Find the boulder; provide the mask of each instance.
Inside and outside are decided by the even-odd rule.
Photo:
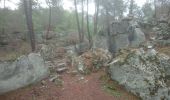
[[[88,49],[89,51],[89,46],[90,46],[88,42],[81,42],[83,43],[79,43],[74,46],[75,47],[75,51],[77,54],[81,54],[87,51]]]
[[[145,35],[142,31],[137,21],[133,20],[129,22],[130,24],[128,28],[128,32],[129,36],[128,37],[130,44],[131,47],[140,47],[138,46],[146,40]]]
[[[115,36],[116,46],[117,47],[116,49],[118,52],[118,50],[127,48],[129,44],[128,35],[129,34],[118,34]]]
[[[122,20],[120,21],[116,21],[112,22],[111,27],[112,34],[121,33],[122,33],[122,34],[127,32],[127,29],[129,25],[129,22],[126,20]]]
[[[0,46],[4,46],[9,44],[9,39],[7,35],[0,35]]]
[[[170,46],[170,39],[166,40],[156,40],[155,43],[157,46]]]
[[[117,47],[120,47],[118,46],[117,45],[116,42],[117,44],[116,37],[117,39],[116,35],[110,35],[112,36],[108,36],[107,43],[108,47],[108,51],[112,53],[113,54],[115,54],[117,50]]]
[[[168,17],[166,15],[162,15],[159,19],[158,22],[163,23],[168,23]]]
[[[170,98],[169,90],[170,92],[170,90],[166,83],[166,78],[169,74],[170,66],[170,58],[161,54],[157,53],[155,50],[151,49],[146,52],[142,49],[138,50],[135,50],[131,51],[128,53],[123,53],[121,54],[116,58],[115,59],[110,67],[110,70],[109,70],[112,79],[117,81],[120,84],[124,86],[129,91],[140,97],[144,100],[169,100]]]
[[[122,49],[127,48],[129,44],[128,36],[127,32],[128,34],[129,21],[124,19],[123,20],[115,22],[112,23],[111,31],[111,35],[112,34],[110,39],[112,40],[109,42],[113,42],[109,44],[112,44],[110,45],[112,46],[108,47],[112,49],[110,52],[114,53],[119,50]]]
[[[160,40],[166,40],[170,39],[170,25],[169,27],[168,23],[158,23],[158,25],[157,26],[153,28],[153,32],[157,34],[156,35],[157,37],[156,38]]]
[[[62,47],[60,47],[54,44],[50,44],[46,45],[45,44],[41,44],[40,46],[39,44],[40,51],[39,49],[40,53],[45,60],[51,60],[55,58],[62,58],[66,52],[66,49]]]
[[[94,39],[94,48],[99,48],[108,49],[107,41],[107,37],[100,35],[96,35]],[[106,34],[106,33],[105,32],[105,34]]]
[[[47,32],[43,32],[42,37],[43,39],[47,39],[47,40],[55,38],[57,33],[53,32],[54,31],[51,31]]]
[[[97,71],[103,67],[106,67],[109,62],[111,61],[112,57],[111,53],[106,50],[98,48],[98,49],[89,50],[89,51],[82,54],[82,55],[74,58],[76,59],[72,61],[75,61],[73,62],[77,68],[78,71],[83,74],[88,74],[88,73]]]
[[[45,68],[44,61],[40,55],[41,54],[32,53],[27,56],[24,55],[24,56],[19,57],[16,61],[12,62],[6,62],[0,63],[0,94],[14,90],[28,85],[39,81],[46,77],[48,74],[48,70],[46,66]]]
[[[145,35],[140,28],[135,28],[134,30],[133,37],[134,37],[132,41],[131,42],[131,46],[134,47],[139,47],[140,44],[145,41]]]
[[[120,49],[124,49],[128,47],[129,47],[129,45],[133,47],[139,47],[141,43],[145,42],[146,38],[145,39],[145,35],[142,31],[137,21],[135,20],[129,20],[123,19],[119,21],[114,21],[110,26],[110,36],[108,36],[107,31],[103,32],[101,36],[101,34],[97,34],[95,39],[94,40],[94,46],[98,48],[108,49],[111,53],[114,53],[120,50]],[[103,35],[104,34],[106,35]]]
[[[54,49],[55,51],[54,46],[42,44],[41,46],[40,53],[45,60],[49,60],[55,58],[55,53]]]

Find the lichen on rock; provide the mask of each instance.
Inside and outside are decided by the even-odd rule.
[[[117,57],[116,59],[121,59],[114,63],[110,66],[110,70],[111,78],[114,80],[118,81],[118,83],[124,86],[129,91],[139,96],[144,100],[159,100],[163,97],[164,97],[168,100],[169,100],[170,96],[168,93],[169,90],[166,83],[166,78],[164,78],[168,75],[170,67],[170,58],[164,55],[158,53],[157,54],[155,50],[149,50],[145,52],[144,51],[140,49],[136,49],[136,50],[129,51],[128,55],[126,54],[122,54]],[[121,55],[126,55],[126,57],[124,58],[120,58],[123,56]],[[160,92],[160,91],[164,91],[165,92]]]
[[[107,50],[101,49],[97,48],[99,49],[96,49],[90,50],[77,57],[76,56],[72,57],[73,59],[72,61],[73,63],[77,68],[80,73],[87,74],[90,72],[93,72],[98,70],[105,66],[111,61],[112,57],[112,56]]]

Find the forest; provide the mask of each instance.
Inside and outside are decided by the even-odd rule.
[[[170,0],[0,0],[0,100],[105,100],[170,100]]]

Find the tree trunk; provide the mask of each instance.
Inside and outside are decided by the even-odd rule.
[[[80,26],[78,13],[77,8],[77,2],[78,1],[74,0],[74,4],[75,8],[76,18],[78,30],[79,36],[79,43],[81,43],[82,42],[81,37],[81,31]]]
[[[94,25],[94,34],[97,34],[97,28],[98,22],[98,18],[99,6],[99,1],[97,0],[95,2],[95,12]]]
[[[107,30],[108,42],[108,46],[110,50],[111,43],[111,39],[110,26],[109,13],[107,7],[106,8],[106,16],[107,20],[106,18],[107,22]]]
[[[133,10],[134,0],[131,0],[130,2],[129,15],[133,15]]]
[[[154,16],[155,20],[157,16],[156,4],[156,0],[154,0]]]
[[[170,17],[170,8],[169,6],[168,17]]]
[[[116,43],[115,39],[116,37],[115,36],[111,34],[110,27],[110,17],[108,7],[107,6],[105,7],[106,11],[106,15],[107,29],[107,37],[108,41],[107,39],[108,45],[108,49],[113,55],[114,56],[115,56],[116,48]]]
[[[32,51],[35,51],[35,37],[33,29],[32,15],[32,0],[24,0],[24,6],[26,19],[28,31],[30,38],[31,45]]]
[[[51,4],[49,4],[49,22],[47,31],[46,36],[46,41],[48,39],[48,35],[51,28],[51,19],[52,13],[51,9],[52,11]],[[49,3],[50,3],[50,2],[49,1]]]
[[[91,50],[93,43],[92,42],[92,38],[90,34],[89,23],[89,18],[88,13],[89,15],[88,10],[89,12],[88,2],[89,4],[88,0],[87,1],[87,15],[86,13],[87,19],[87,26],[88,38],[90,46],[89,47]]]
[[[84,41],[84,0],[81,1],[82,11],[82,30],[81,28],[82,32],[80,33],[82,33],[81,38],[82,41]]]
[[[168,10],[167,15],[170,19],[170,2],[168,2],[169,6],[168,4]]]
[[[3,23],[2,30],[2,34],[5,34],[5,12],[6,4],[6,0],[4,0],[4,4],[3,13],[4,14],[3,17],[4,15],[3,19]]]

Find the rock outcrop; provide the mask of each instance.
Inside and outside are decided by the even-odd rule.
[[[91,72],[97,71],[103,67],[107,66],[107,64],[111,61],[112,57],[112,55],[107,50],[101,49],[93,49],[95,50],[90,50],[77,57],[75,53],[71,51],[70,53],[69,51],[69,55],[72,60],[72,66],[75,66],[79,72],[83,74],[87,74]]]
[[[140,97],[144,100],[170,100],[170,89],[168,85],[166,83],[168,80],[170,68],[170,58],[167,56],[166,55],[157,53],[154,49],[151,49],[145,52],[143,49],[138,50],[130,51],[128,54],[127,51],[119,55],[114,62],[110,67],[110,71],[111,77],[112,79],[117,81],[120,84],[124,86],[129,91]]]
[[[168,24],[168,20],[165,18],[160,18],[160,22],[159,20],[158,23],[154,28],[153,26],[153,31],[155,32],[157,36],[155,37],[160,40],[164,39],[162,40],[166,40],[170,39],[170,26]]]
[[[0,46],[4,46],[9,44],[9,40],[7,36],[5,35],[0,35]]]
[[[129,22],[132,24],[130,24],[131,26],[130,27],[133,27],[130,29],[131,30],[129,34],[132,35],[131,37],[134,37],[130,40],[130,38],[129,39],[130,40],[130,44],[132,47],[139,47],[140,44],[142,43],[145,42],[146,38],[145,38],[145,34],[142,31],[137,22],[134,21]],[[130,37],[130,36],[129,37]]]
[[[0,94],[14,90],[28,85],[39,81],[46,77],[48,74],[48,70],[46,66],[45,68],[44,61],[40,55],[41,54],[32,53],[27,56],[23,56],[19,57],[16,61],[12,62],[6,62],[0,63]]]
[[[110,26],[110,35],[109,37],[107,31],[102,31],[98,33],[100,34],[97,34],[95,39],[94,40],[94,45],[96,48],[100,48],[107,49],[111,52],[114,53],[121,49],[124,49],[130,46],[133,47],[139,47],[141,43],[145,42],[146,38],[145,40],[145,35],[142,31],[140,27],[137,22],[137,21],[130,19],[132,20],[127,19],[123,19],[119,21],[114,21]]]

